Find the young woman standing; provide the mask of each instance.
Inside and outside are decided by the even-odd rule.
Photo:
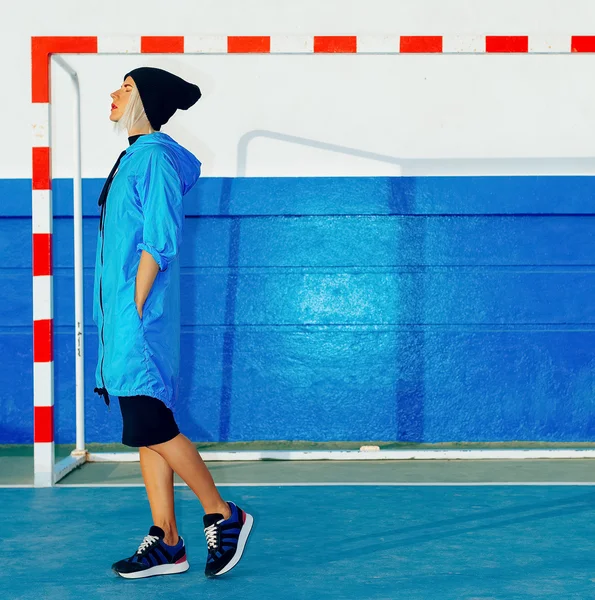
[[[172,411],[179,393],[180,331],[180,269],[178,255],[184,221],[183,197],[195,184],[200,174],[200,161],[160,129],[178,109],[187,110],[202,96],[198,87],[164,70],[142,66],[125,75],[122,86],[110,95],[113,101],[110,119],[128,132],[129,146],[119,157],[103,187],[99,201],[101,212],[95,271],[94,319],[99,331],[99,348],[95,390],[109,404],[110,395],[118,398],[123,420],[122,443],[139,448],[142,473],[152,514],[153,525],[135,553],[129,558],[116,562],[112,567],[121,577],[136,578],[185,572],[189,567],[183,538],[179,537],[175,518],[173,476],[176,472],[197,495],[205,512],[204,523],[208,554],[205,572],[207,576],[221,575],[235,566],[240,560],[253,523],[252,517],[234,504],[222,499],[205,464],[193,445],[179,430]]]

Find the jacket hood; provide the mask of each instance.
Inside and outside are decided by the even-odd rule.
[[[200,175],[201,169],[201,162],[189,151],[178,143],[168,135],[162,132],[155,132],[151,134],[141,135],[126,151],[126,155],[131,155],[149,145],[159,144],[165,146],[173,160],[175,166],[182,182],[184,196],[195,185]]]

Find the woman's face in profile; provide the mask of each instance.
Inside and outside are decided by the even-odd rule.
[[[132,78],[129,75],[124,81],[120,89],[113,92],[110,95],[113,101],[111,108],[110,119],[111,121],[116,122],[121,118],[129,101],[130,94],[135,86]]]

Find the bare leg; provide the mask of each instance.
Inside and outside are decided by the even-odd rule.
[[[205,464],[193,444],[182,433],[167,442],[149,447],[160,455],[167,463],[187,484],[197,496],[203,507],[205,513],[221,513],[226,520],[231,514],[228,504],[223,501]]]
[[[163,529],[165,533],[164,542],[168,545],[176,545],[179,539],[174,510],[174,498],[173,471],[164,458],[158,453],[147,447],[139,448],[141,468],[153,519],[153,523]]]

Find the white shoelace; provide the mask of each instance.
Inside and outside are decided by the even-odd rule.
[[[217,523],[212,525],[204,529],[207,542],[208,549],[213,549],[217,548],[217,542],[218,534]]]
[[[141,554],[153,543],[158,540],[160,539],[156,536],[146,535],[139,547],[137,551],[137,554]]]

